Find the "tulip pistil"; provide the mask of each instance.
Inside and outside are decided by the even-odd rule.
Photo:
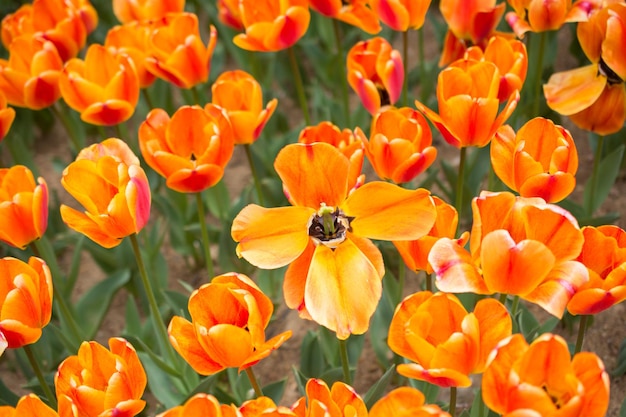
[[[333,249],[345,240],[347,231],[350,230],[350,222],[355,218],[346,215],[340,209],[328,206],[323,203],[320,208],[310,219],[308,223],[308,234],[314,240],[315,244],[323,244]]]
[[[598,65],[598,72],[602,75],[607,77],[607,82],[611,85],[620,84],[624,82],[619,75],[612,70],[605,62],[602,58]]]

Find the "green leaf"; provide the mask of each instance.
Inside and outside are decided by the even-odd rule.
[[[0,406],[10,406],[15,407],[20,397],[8,388],[0,378]]]
[[[624,339],[621,344],[617,358],[616,365],[614,369],[609,373],[613,376],[620,376],[626,373],[626,339]]]
[[[201,393],[208,393],[212,391],[214,386],[217,382],[219,373],[211,375],[200,380],[200,381],[191,392],[190,391],[185,401],[186,401],[195,395]]]
[[[590,185],[593,177],[589,179],[584,189],[583,200],[583,204],[586,209],[588,215],[590,215],[598,209],[607,198],[611,189],[614,184],[620,169],[621,163],[626,146],[622,144],[601,160],[598,168],[596,180],[595,195],[590,195],[593,189]]]
[[[308,377],[306,376],[299,370],[293,366],[292,367],[292,371],[294,375],[298,388],[299,391],[302,396],[306,395],[306,386],[308,379]]]
[[[272,399],[274,403],[278,404],[282,398],[285,390],[287,379],[288,378],[284,378],[280,380],[269,384],[262,387],[263,394],[268,397]]]
[[[209,212],[219,219],[223,221],[227,220],[230,208],[230,196],[224,180],[221,180],[214,186],[203,192],[203,198],[208,208]]]
[[[374,403],[380,399],[384,393],[391,380],[395,374],[395,365],[392,365],[368,390],[363,399],[368,409],[370,409]]]
[[[320,347],[317,334],[309,330],[305,335],[301,344],[300,369],[298,372],[302,374],[305,379],[321,375],[325,368],[325,363],[323,354]]]
[[[141,320],[138,308],[135,302],[132,297],[128,297],[127,300],[125,312],[125,324],[124,333],[128,334],[137,335],[141,334],[142,330]]]
[[[189,320],[190,318],[187,307],[188,305],[189,297],[188,296],[177,291],[171,290],[163,290],[162,293],[167,303],[175,314],[186,318]]]
[[[168,409],[183,403],[187,395],[176,387],[173,379],[166,373],[162,372],[162,366],[153,362],[153,357],[147,353],[142,351],[138,351],[138,355],[145,370],[149,381],[150,381],[150,390],[156,399]]]
[[[469,417],[480,417],[485,415],[485,411],[486,407],[482,398],[482,392],[479,388],[475,393],[471,408],[470,410]]]
[[[122,336],[136,349],[138,353],[140,352],[148,356],[153,364],[166,373],[177,377],[181,375],[180,370],[176,369],[171,366],[166,362],[159,356],[145,343],[139,338],[132,335],[126,334]]]
[[[626,398],[625,398],[621,405],[620,410],[619,416],[622,417],[626,417]]]

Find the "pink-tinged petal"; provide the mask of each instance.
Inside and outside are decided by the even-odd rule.
[[[608,291],[598,288],[592,288],[583,290],[574,294],[567,306],[568,311],[574,315],[591,315],[599,313],[626,299],[626,286],[621,286],[621,287]]]
[[[128,120],[132,115],[134,113],[135,107],[125,100],[112,99],[101,102],[97,102],[86,107],[81,113],[81,120],[91,124],[105,126],[112,126]]]
[[[444,388],[451,387],[467,387],[471,386],[471,379],[466,375],[460,372],[450,369],[445,368],[439,369],[425,369],[418,364],[411,363],[413,364],[400,364],[397,368],[397,372],[402,375],[411,378],[429,382]]]
[[[0,358],[8,346],[8,343],[6,338],[3,332],[1,330],[0,333]]]
[[[198,373],[204,375],[211,375],[225,368],[210,357],[200,344],[193,324],[181,317],[174,316],[169,325],[168,330],[170,341],[176,350],[192,367]]]
[[[428,191],[424,189],[408,190],[393,184],[377,181],[367,183],[353,192],[341,206],[347,216],[356,217],[350,224],[352,231],[355,235],[373,239],[388,240],[412,240],[417,239],[427,234],[434,224],[436,217],[436,211],[434,203]]]
[[[236,250],[239,257],[243,257],[252,264],[260,268],[269,269],[277,268],[287,265],[303,253],[310,240],[307,229],[309,220],[313,214],[314,210],[304,207],[281,207],[268,209],[252,204],[244,208],[233,221],[231,235],[234,240],[239,243]]]
[[[147,224],[150,215],[151,197],[150,187],[146,176],[144,172],[139,166],[131,165],[128,169],[128,173],[131,179],[128,184],[125,192],[128,206],[130,210],[130,214],[134,221],[136,230],[138,232]]]
[[[550,108],[563,115],[571,115],[579,112],[589,107],[599,98],[607,83],[607,78],[599,74],[598,67],[596,64],[587,66],[553,74],[543,88],[547,103]]]
[[[428,259],[437,277],[436,282],[437,288],[442,291],[458,293],[467,292],[472,292],[478,294],[489,294],[494,293],[486,285],[479,270],[473,261],[470,253],[458,244],[457,240],[446,238],[442,238],[434,244],[429,254]]]
[[[389,94],[389,99],[391,104],[396,103],[401,94],[404,81],[404,69],[401,54],[396,50],[392,50],[390,56],[390,60],[387,61],[381,75],[386,88]]]
[[[519,190],[521,196],[526,197],[539,197],[550,203],[558,202],[564,199],[573,192],[576,185],[576,180],[574,174],[563,172],[557,172],[552,174],[546,173],[541,173],[526,179]]]
[[[167,176],[166,184],[170,188],[179,192],[189,193],[196,192],[200,192],[209,188],[217,184],[223,177],[224,171],[221,166],[210,164],[211,165],[204,164],[192,169],[184,168],[177,170]],[[179,158],[171,154],[172,159]]]
[[[83,213],[64,205],[60,207],[61,216],[64,222],[72,229],[87,236],[89,238],[95,242],[106,248],[111,248],[120,244],[122,240],[111,236],[101,229],[99,225]]]

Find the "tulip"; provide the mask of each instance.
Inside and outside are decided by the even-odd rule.
[[[200,192],[217,184],[223,176],[225,167],[232,155],[234,148],[233,130],[228,118],[222,109],[212,104],[207,104],[204,109],[197,106],[183,106],[177,110],[171,118],[163,109],[153,109],[139,127],[139,143],[142,154],[148,165],[165,178],[167,186],[179,192]]]
[[[405,298],[396,309],[389,328],[388,343],[391,350],[413,362],[399,365],[397,370],[401,375],[429,382],[444,387],[467,387],[471,385],[470,374],[483,372],[490,352],[502,339],[511,335],[512,329],[512,322],[507,310],[498,300],[486,298],[478,302],[473,313],[468,313],[455,295],[441,292],[433,294],[429,291],[421,291]]]
[[[572,0],[561,0],[546,2],[542,0],[508,0],[508,2],[514,10],[506,14],[505,19],[519,38],[522,38],[525,33],[529,31],[534,32],[540,32],[556,30],[560,29],[562,25],[568,22],[577,22],[586,21],[588,16],[592,10],[592,2],[585,0],[577,0],[572,5]]]
[[[149,218],[151,198],[150,189],[145,172],[139,165],[139,160],[124,142],[116,138],[111,138],[80,151],[75,161],[65,168],[61,182],[66,191],[84,206],[86,212],[82,213],[66,205],[60,207],[62,219],[72,229],[84,234],[89,238],[104,247],[109,248],[119,245],[124,237],[137,233],[145,226]]]
[[[420,238],[431,229],[435,219],[435,209],[428,190],[409,190],[384,182],[370,182],[352,191],[348,189],[350,160],[334,147],[325,143],[287,145],[279,152],[274,165],[293,206],[288,207],[264,208],[251,203],[234,218],[231,235],[238,244],[236,250],[238,255],[259,268],[274,269],[290,264],[285,275],[283,290],[287,306],[298,311],[302,317],[311,319],[335,332],[340,339],[345,339],[351,334],[361,334],[366,332],[381,295],[384,266],[380,252],[369,239],[390,240],[408,240]]]
[[[358,129],[353,132],[349,129],[345,129],[341,130],[330,122],[324,121],[315,126],[306,126],[300,133],[298,143],[309,144],[320,142],[328,143],[332,145],[342,152],[350,161],[348,177],[348,188],[351,189],[359,186],[366,180],[361,173],[364,157],[364,134]]]
[[[322,379],[308,379],[306,386],[306,396],[301,398],[291,407],[297,417],[318,416],[327,415],[335,417],[368,417],[368,412],[363,400],[355,390],[350,386],[342,382],[335,382],[330,390],[326,383]]]
[[[501,342],[492,353],[489,364],[482,377],[482,397],[485,404],[497,414],[509,416],[572,416],[603,417],[608,409],[609,397],[609,377],[602,362],[594,353],[586,352],[578,353],[571,359],[566,340],[556,334],[542,334],[529,345],[521,334],[515,334]]]
[[[218,0],[217,3],[218,15],[218,19],[224,24],[238,31],[244,30],[244,27],[241,18],[241,14],[238,6],[239,0]]]
[[[265,341],[265,331],[273,311],[272,301],[259,289],[253,281],[243,274],[230,273],[215,277],[209,283],[202,286],[191,294],[188,305],[191,321],[179,316],[173,317],[168,328],[170,340],[174,348],[189,364],[197,372],[203,375],[210,375],[230,367],[237,367],[240,371],[254,365],[280,346],[292,335],[290,330]]]
[[[575,260],[580,253],[584,238],[575,218],[567,211],[555,205],[545,203],[543,199],[516,197],[508,192],[496,193],[484,192],[472,200],[473,218],[469,252],[452,239],[442,238],[433,245],[428,258],[437,276],[436,284],[439,290],[449,292],[472,292],[478,294],[490,294],[497,293],[515,295],[538,305],[557,318],[561,318],[569,301],[580,286],[589,280],[585,266]]]
[[[7,102],[4,93],[0,89],[0,143],[7,134],[14,120],[15,116],[15,110],[7,106]]]
[[[133,22],[152,21],[162,19],[169,13],[179,13],[183,12],[185,4],[185,0],[112,0],[113,12],[119,21],[125,24]]]
[[[247,72],[240,70],[235,70],[222,73],[212,86],[212,103],[225,110],[233,128],[235,144],[251,144],[257,140],[267,122],[272,115],[277,105],[277,99],[273,99],[268,102],[265,108],[263,108],[263,96],[260,84]]]
[[[458,148],[471,146],[484,147],[489,143],[497,130],[513,112],[519,100],[519,93],[516,89],[508,98],[503,109],[499,112],[500,105],[499,94],[500,96],[501,74],[496,65],[488,61],[477,61],[470,58],[465,58],[457,61],[439,73],[437,86],[438,114],[418,101],[414,103],[420,111],[424,113],[437,128],[448,143]]]
[[[40,238],[46,232],[48,217],[48,188],[44,179],[39,177],[36,183],[30,170],[26,166],[17,165],[10,168],[0,168],[0,240],[10,245],[22,249],[35,240]]]
[[[97,125],[114,125],[128,120],[134,112],[139,96],[139,81],[133,63],[127,55],[117,55],[111,50],[101,45],[93,44],[88,49],[86,56],[84,60],[76,58],[67,62],[59,81],[62,96],[69,106],[80,113],[83,121]]]
[[[576,182],[575,176],[578,166],[578,155],[574,141],[569,131],[547,119],[537,117],[524,124],[516,134],[511,126],[506,125],[500,128],[493,139],[491,147],[491,161],[495,173],[507,186],[524,197],[540,197],[549,203],[561,201],[565,198],[574,190]]]
[[[379,18],[376,12],[370,8],[373,2],[365,0],[350,0],[346,1],[336,0],[310,0],[309,3],[312,8],[319,13],[329,18],[333,18],[359,28],[364,31],[372,35],[381,31],[381,27],[379,22]]]
[[[277,2],[273,0],[239,0],[239,7],[242,23],[245,29],[245,33],[234,36],[233,42],[240,48],[251,51],[268,52],[283,50],[292,46],[305,34],[308,28],[310,19],[310,13],[308,9],[308,0],[288,0]]]
[[[52,309],[53,289],[52,278],[47,264],[39,258],[31,257],[27,263],[12,257],[0,258],[0,333],[6,341],[8,348],[17,348],[37,342],[41,336],[42,330],[50,321]]]
[[[7,406],[0,406],[0,416],[5,417],[59,417],[56,411],[55,411],[44,403],[41,399],[34,394],[33,393],[22,396],[15,407]]]
[[[206,47],[200,36],[198,18],[194,13],[180,13],[178,14],[171,14],[164,18],[163,25],[154,30],[149,40],[148,56],[144,63],[147,69],[158,77],[167,81],[181,88],[188,89],[196,85],[208,81],[211,60],[217,40],[217,30],[211,25],[209,41]]]
[[[393,390],[376,402],[369,411],[369,417],[402,417],[415,416],[426,417],[430,416],[435,417],[450,417],[450,414],[444,411],[437,405],[425,404],[425,397],[419,390],[411,387],[401,387]]]
[[[374,116],[371,129],[370,140],[365,139],[365,148],[368,159],[378,176],[382,179],[388,179],[399,184],[410,181],[423,172],[433,163],[437,155],[437,150],[432,146],[432,134],[427,121],[418,111],[405,107],[400,109],[390,108],[381,111]]]
[[[137,22],[131,22],[120,26],[116,26],[110,29],[107,33],[104,45],[107,48],[115,51],[114,55],[127,55],[133,63],[138,77],[140,88],[145,88],[151,85],[157,77],[146,69],[145,60],[148,55],[149,38],[152,32],[151,26]]]
[[[236,413],[231,407],[224,405],[220,405],[219,401],[214,396],[203,393],[198,393],[189,398],[183,405],[177,406],[157,415],[157,417],[199,417],[203,416],[220,417],[241,417],[241,415]]]
[[[347,57],[347,75],[349,84],[359,97],[363,105],[370,114],[374,115],[384,106],[393,104],[399,99],[402,89],[404,78],[404,72],[401,54],[397,50],[393,49],[390,43],[382,37],[376,37],[369,40],[359,42],[349,50]]]
[[[122,338],[109,338],[109,350],[95,341],[81,343],[78,354],[66,358],[59,366],[54,380],[58,402],[59,415],[75,417],[123,416],[131,417],[140,413],[145,406],[145,401],[141,399],[147,383],[146,374],[135,350],[131,344]]]
[[[290,408],[282,406],[277,406],[271,398],[262,396],[245,402],[237,409],[242,417],[255,417],[259,416],[268,417],[296,417],[296,415]]]
[[[396,31],[406,31],[410,29],[420,29],[424,23],[426,14],[432,0],[370,0],[370,5],[374,11],[387,26]]]

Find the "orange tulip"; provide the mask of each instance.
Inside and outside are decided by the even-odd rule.
[[[308,0],[287,0],[278,2],[274,0],[239,0],[239,8],[242,22],[246,33],[237,35],[233,38],[233,42],[240,48],[251,51],[268,52],[282,50],[293,46],[307,31],[310,20],[310,13],[308,7]]]
[[[512,322],[507,310],[499,301],[490,298],[484,299],[478,302],[473,313],[467,312],[455,295],[441,292],[433,294],[429,291],[421,291],[405,298],[396,309],[389,328],[388,343],[392,351],[415,363],[398,365],[397,371],[402,375],[425,381],[444,387],[467,387],[471,385],[470,374],[483,372],[490,352],[502,339],[511,335],[512,329]]]
[[[376,402],[369,411],[369,417],[406,417],[413,416],[426,417],[430,416],[435,417],[450,417],[450,414],[444,411],[437,405],[430,405],[425,404],[425,397],[419,390],[411,387],[401,387],[393,390]]]
[[[370,0],[371,7],[384,23],[392,29],[396,31],[406,31],[410,29],[420,29],[424,23],[426,14],[430,6],[431,0]]]
[[[6,341],[8,348],[17,348],[37,342],[42,335],[42,330],[50,321],[52,309],[53,288],[52,278],[47,264],[39,258],[31,257],[27,263],[12,257],[0,258],[0,333]]]
[[[335,382],[330,390],[326,383],[320,379],[308,379],[306,386],[306,396],[299,399],[291,408],[297,417],[307,417],[322,416],[326,415],[334,417],[368,417],[368,412],[363,400],[355,390],[350,386],[342,382]]]
[[[356,27],[370,34],[375,34],[381,31],[381,27],[379,21],[379,17],[375,11],[370,8],[373,2],[365,0],[350,0],[346,1],[336,0],[309,0],[310,6],[319,13],[325,16],[339,20]]]
[[[286,272],[283,290],[287,306],[299,311],[302,317],[311,319],[335,332],[340,339],[345,339],[351,334],[361,334],[368,330],[370,319],[381,295],[384,267],[381,254],[369,239],[390,240],[405,240],[416,239],[426,234],[432,227],[436,215],[434,205],[428,191],[423,189],[409,190],[385,182],[370,182],[351,192],[348,188],[350,160],[334,147],[325,143],[315,143],[310,145],[298,144],[288,145],[279,152],[274,165],[293,207],[265,208],[252,204],[245,207],[234,220],[231,232],[233,239],[238,243],[237,254],[259,268],[272,269],[291,264]]]
[[[578,166],[578,155],[574,141],[569,131],[548,119],[538,117],[529,121],[521,127],[516,135],[512,127],[506,125],[500,128],[493,139],[490,150],[493,169],[497,176],[510,188],[516,191],[523,197],[540,197],[550,203],[560,201],[567,197],[575,188],[576,181],[575,177]]]
[[[67,62],[59,80],[60,89],[63,98],[69,106],[80,113],[83,121],[97,125],[114,125],[128,120],[134,112],[139,96],[139,81],[133,64],[130,58],[125,54],[116,55],[114,51],[101,45],[93,44],[88,49],[86,56],[84,60],[76,58]]]
[[[363,105],[370,114],[376,114],[382,106],[393,104],[399,99],[402,89],[405,74],[400,52],[394,49],[388,41],[381,37],[376,37],[369,40],[359,42],[349,50],[347,57],[347,75],[349,84],[359,97]]]
[[[7,406],[0,406],[0,416],[5,417],[59,417],[56,411],[48,406],[38,397],[34,394],[31,393],[21,397],[15,407]]]
[[[482,395],[484,402],[490,409],[503,416],[569,416],[602,417],[607,411],[609,399],[609,377],[602,362],[593,352],[580,352],[571,359],[567,343],[561,336],[550,334],[543,334],[529,345],[521,334],[516,334],[501,342],[492,353],[489,364],[482,377]]]
[[[544,92],[548,106],[562,115],[567,115],[578,127],[604,135],[615,133],[623,127],[626,116],[626,57],[622,52],[626,47],[623,29],[626,24],[626,4],[620,2],[611,4],[592,14],[587,22],[579,22],[577,32],[579,41],[583,50],[593,64],[582,67],[553,74],[544,86]]]
[[[153,109],[139,127],[139,143],[142,154],[147,163],[151,167],[166,179],[167,186],[179,192],[200,192],[217,184],[223,176],[225,167],[232,155],[234,149],[233,130],[226,114],[220,107],[208,103],[204,109],[197,106],[181,106],[171,118],[163,109]]]
[[[584,227],[582,231],[584,236],[584,244],[578,259],[587,267],[589,274],[589,281],[581,286],[569,302],[567,307],[569,312],[576,315],[583,314],[596,314],[616,304],[626,300],[626,232],[616,226],[607,225],[598,227]]]
[[[206,416],[217,417],[242,417],[240,413],[239,415],[232,407],[220,404],[218,400],[214,396],[203,393],[198,393],[189,398],[183,405],[177,406],[157,415],[157,417],[202,417]]]
[[[587,0],[577,0],[572,5],[572,0],[561,0],[546,2],[542,0],[508,0],[509,5],[515,10],[507,13],[505,19],[517,36],[521,38],[527,31],[536,32],[540,32],[556,30],[560,29],[562,25],[568,22],[577,22],[586,21],[592,10],[592,3]]]
[[[210,375],[230,367],[237,367],[240,371],[254,365],[280,346],[291,336],[291,331],[284,332],[266,341],[265,336],[265,329],[269,323],[273,310],[273,303],[256,285],[253,281],[243,274],[230,273],[214,277],[210,283],[202,286],[190,295],[188,307],[192,322],[182,317],[176,316],[172,318],[168,330],[173,347],[190,365],[199,374]]]
[[[67,358],[59,365],[55,380],[55,385],[58,402],[59,416],[64,417],[135,416],[141,412],[145,406],[145,402],[141,399],[147,383],[146,374],[135,350],[131,344],[122,338],[109,338],[109,350],[95,341],[82,343],[77,354]]]
[[[478,294],[488,294],[499,293],[517,295],[521,298],[537,304],[556,317],[561,318],[568,302],[580,286],[588,280],[588,274],[584,265],[574,260],[580,253],[584,238],[575,218],[567,211],[555,205],[545,203],[543,199],[516,197],[508,192],[496,193],[484,192],[472,201],[473,219],[469,252],[452,239],[442,238],[433,245],[428,259],[438,277],[436,283],[439,290],[449,292],[472,292]]]
[[[499,112],[500,102],[499,98],[501,81],[501,74],[496,65],[488,61],[478,61],[468,58],[464,58],[455,62],[438,74],[437,94],[439,113],[433,111],[418,101],[414,103],[420,111],[424,113],[439,130],[447,142],[458,148],[470,146],[484,147],[489,143],[497,130],[513,112],[519,100],[519,93],[516,89],[509,97],[503,109]]]
[[[24,249],[28,244],[41,237],[46,232],[48,217],[48,188],[44,179],[39,177],[36,182],[30,170],[26,166],[17,165],[10,168],[0,168],[0,241],[19,248]]]
[[[282,406],[276,406],[273,400],[268,397],[260,397],[245,402],[237,409],[242,417],[256,417],[260,416],[267,417],[282,417],[286,416],[291,417],[296,417],[296,415],[290,408]]]
[[[15,110],[7,106],[6,98],[2,90],[0,88],[0,143],[7,134],[14,120],[15,116]]]
[[[263,96],[260,84],[247,72],[240,70],[235,70],[222,73],[212,86],[212,103],[225,110],[233,127],[235,144],[250,144],[256,141],[275,109],[278,101],[274,98],[268,102],[265,108],[263,108]]]
[[[148,55],[149,38],[152,32],[151,26],[147,24],[142,24],[138,22],[131,22],[120,26],[116,26],[110,29],[107,33],[104,45],[107,48],[115,51],[115,56],[124,54],[131,58],[138,77],[140,89],[150,86],[157,77],[146,69],[145,60]]]
[[[217,40],[217,30],[211,25],[209,43],[205,46],[200,36],[197,16],[192,13],[169,14],[163,21],[163,25],[154,30],[149,41],[149,55],[145,60],[145,65],[147,69],[158,77],[167,81],[181,88],[188,89],[196,85],[208,81],[211,60]]]
[[[372,122],[369,141],[364,138],[366,154],[374,170],[381,179],[388,179],[399,184],[410,181],[423,172],[433,163],[437,155],[437,150],[432,146],[432,133],[427,121],[419,112],[407,107],[398,109],[393,108],[384,109],[375,115]]]
[[[416,240],[404,241],[394,241],[393,243],[400,254],[404,262],[409,269],[416,272],[421,271],[426,271],[429,275],[434,271],[428,261],[428,255],[432,247],[440,238],[445,237],[453,239],[455,235],[458,223],[458,214],[455,208],[434,195],[433,199],[436,209],[436,219],[435,223],[428,234]],[[469,233],[465,232],[458,240],[459,246],[464,246],[469,239]]]
[[[348,177],[348,188],[351,189],[359,186],[363,184],[365,179],[361,173],[364,157],[364,136],[360,129],[353,131],[346,129],[341,130],[330,122],[324,121],[315,126],[306,126],[300,133],[298,143],[309,144],[320,142],[331,144],[342,152],[350,161]]]
[[[185,4],[185,0],[112,0],[113,11],[118,20],[123,23],[159,20],[163,18],[169,13],[179,13],[183,12]]]
[[[104,247],[109,248],[119,245],[124,237],[137,233],[145,226],[149,219],[151,200],[150,189],[145,172],[139,165],[139,160],[124,142],[116,138],[111,138],[80,151],[75,161],[65,168],[61,182],[66,191],[82,204],[86,211],[82,213],[65,205],[61,205],[60,210],[63,221],[72,229],[84,234],[89,238]]]
[[[241,14],[238,6],[239,0],[218,0],[217,3],[218,15],[218,19],[224,24],[238,31],[244,30],[244,27],[241,18]]]

